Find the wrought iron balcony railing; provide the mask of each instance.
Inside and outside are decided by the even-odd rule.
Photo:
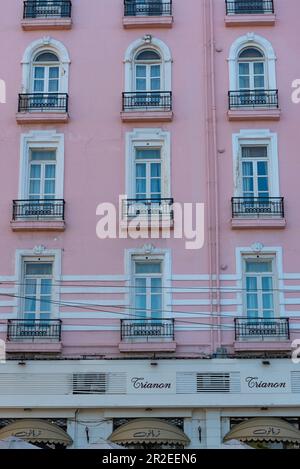
[[[251,338],[258,339],[262,340],[266,338],[274,338],[275,341],[278,338],[289,340],[290,337],[289,320],[288,318],[269,318],[271,319],[255,318],[252,319],[248,318],[235,318],[235,340],[249,339]]]
[[[226,14],[274,14],[274,0],[225,0],[226,6]]]
[[[71,18],[72,2],[69,0],[27,0],[29,1],[24,1],[23,16],[24,19],[37,18]]]
[[[243,90],[239,91],[228,91],[229,109],[242,108],[246,108],[250,107],[255,108],[270,108],[275,109],[279,107],[278,90]]]
[[[63,221],[65,216],[65,201],[62,199],[53,199],[33,200],[27,199],[29,200],[13,200],[13,221],[22,220],[59,220]]]
[[[173,202],[174,202],[172,198],[154,198],[152,199],[125,199],[123,202],[123,219],[140,216],[141,217],[145,216],[147,218],[154,217],[163,218],[161,217],[173,219]]]
[[[64,93],[34,93],[30,94],[19,94],[18,108],[18,112],[28,112],[32,111],[45,112],[68,112],[68,94]]]
[[[145,1],[137,0],[124,0],[124,16],[159,16],[163,15],[170,16],[172,15],[172,0],[166,2],[162,0],[149,0]]]
[[[170,111],[172,110],[172,92],[153,91],[151,92],[127,92],[123,93],[123,105],[122,107],[123,111],[155,110]]]
[[[154,338],[163,339],[175,340],[174,323],[174,319],[148,319],[142,320],[132,319],[125,319],[121,321],[121,341],[128,339],[143,338],[147,341]]]
[[[8,320],[7,329],[7,341],[24,340],[24,341],[29,340],[48,339],[52,341],[61,342],[61,320],[40,319],[36,320],[32,319],[17,319],[15,320]]]
[[[232,197],[232,218],[253,217],[257,218],[260,217],[267,217],[265,216],[284,218],[284,197],[278,197],[274,198],[266,197]]]

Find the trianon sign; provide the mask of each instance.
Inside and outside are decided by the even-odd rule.
[[[167,374],[157,377],[158,376],[148,375],[146,376],[142,374],[137,373],[128,377],[128,392],[130,393],[147,394],[152,393],[167,394],[171,394],[175,393],[176,385],[176,380],[175,375]]]

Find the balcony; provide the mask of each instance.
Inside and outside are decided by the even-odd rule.
[[[17,121],[19,124],[36,123],[66,123],[68,120],[68,107],[69,101],[68,94],[64,93],[34,93],[30,94],[19,94],[18,106]]]
[[[233,197],[231,201],[232,209],[232,227],[235,228],[280,228],[284,228],[286,225],[284,210],[284,198],[278,197],[270,198],[272,197]]]
[[[124,92],[122,98],[122,108],[121,117],[124,122],[151,122],[156,121],[165,122],[172,121],[173,117],[172,108],[172,93],[170,92],[154,91],[156,92]]]
[[[21,23],[23,30],[46,30],[69,29],[71,28],[72,24],[71,18],[72,4],[70,0],[30,0],[24,1],[23,14],[23,19]]]
[[[65,228],[65,201],[62,199],[29,200],[28,200],[13,200],[13,210],[11,226],[13,231],[63,231]]]
[[[125,319],[121,321],[121,342],[119,346],[120,351],[127,352],[143,352],[166,351],[170,352],[175,351],[176,348],[174,326],[174,319],[147,319],[138,321],[138,320]]]
[[[124,0],[124,9],[123,26],[128,29],[149,27],[166,28],[171,28],[173,23],[172,8],[172,0],[167,1],[155,0],[148,0],[147,2],[139,0]]]
[[[22,319],[18,319],[14,320],[8,320],[7,325],[7,339],[6,348],[8,352],[57,352],[61,350],[61,328],[62,330],[61,320],[39,319],[40,320]]]
[[[259,351],[257,350],[266,351],[277,351],[290,350],[290,337],[289,318],[272,318],[268,319],[258,318],[253,319],[245,318],[235,318],[235,350],[240,351]]]
[[[132,199],[124,199],[122,205],[122,227],[130,229],[131,224],[135,230],[138,222],[140,228],[145,228],[147,229],[156,226],[160,228],[169,227],[173,226],[173,206],[174,200],[171,198],[165,198],[139,199],[136,198]]]
[[[240,91],[228,91],[228,105],[229,103],[228,119],[232,121],[241,121],[276,120],[280,120],[280,114],[278,94],[278,90],[244,90]]]
[[[225,0],[226,10],[225,22],[226,26],[273,26],[275,22],[274,4],[273,0]]]

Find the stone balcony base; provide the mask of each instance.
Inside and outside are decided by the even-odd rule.
[[[72,22],[71,18],[27,18],[21,20],[21,25],[23,29],[27,31],[40,30],[67,30],[72,28]]]
[[[119,348],[120,352],[176,352],[176,342],[172,341],[166,342],[158,341],[156,342],[123,342],[119,343]]]
[[[21,112],[17,113],[16,118],[18,124],[45,124],[50,123],[48,124],[61,123],[67,123],[69,119],[68,113],[64,112],[47,112]]]
[[[277,342],[273,337],[268,340],[267,339],[258,341],[260,340],[251,339],[243,341],[234,341],[234,350],[237,352],[247,352],[268,351],[272,352],[291,351],[291,340],[282,340],[278,339]]]
[[[276,14],[234,14],[230,15],[225,15],[225,24],[227,27],[242,26],[274,26],[276,19]]]
[[[281,113],[280,109],[267,109],[263,108],[259,109],[247,108],[249,109],[232,109],[227,112],[228,120],[231,121],[262,121],[266,120],[271,121],[276,121],[280,120]]]
[[[173,16],[123,16],[123,27],[126,29],[132,29],[148,27],[165,28],[171,28],[173,24]]]
[[[62,347],[62,342],[50,342],[46,340],[37,339],[36,342],[21,341],[12,341],[14,342],[8,341],[6,343],[6,352],[39,352],[56,353],[61,351]]]
[[[121,118],[123,122],[130,122],[128,123],[135,122],[169,122],[173,120],[173,111],[156,111],[146,110],[144,111],[121,111]]]
[[[234,229],[269,229],[267,228],[274,229],[284,229],[286,226],[286,222],[285,218],[248,218],[232,218],[231,221],[231,227]]]
[[[42,221],[42,220],[38,221],[30,220],[31,221],[25,220],[19,220],[15,221],[11,221],[11,227],[14,232],[21,231],[65,231],[65,221],[46,220]]]

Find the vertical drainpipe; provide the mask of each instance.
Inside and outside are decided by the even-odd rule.
[[[205,0],[204,3],[203,13],[205,60],[204,66],[206,83],[206,165],[207,191],[207,227],[208,245],[209,267],[209,280],[211,319],[213,327],[210,334],[211,341],[211,351],[213,352],[221,345],[220,316],[220,298],[219,259],[220,255],[219,250],[219,202],[218,179],[218,165],[216,115],[215,84],[215,79],[214,56],[215,51],[214,42],[214,19],[213,0]]]

